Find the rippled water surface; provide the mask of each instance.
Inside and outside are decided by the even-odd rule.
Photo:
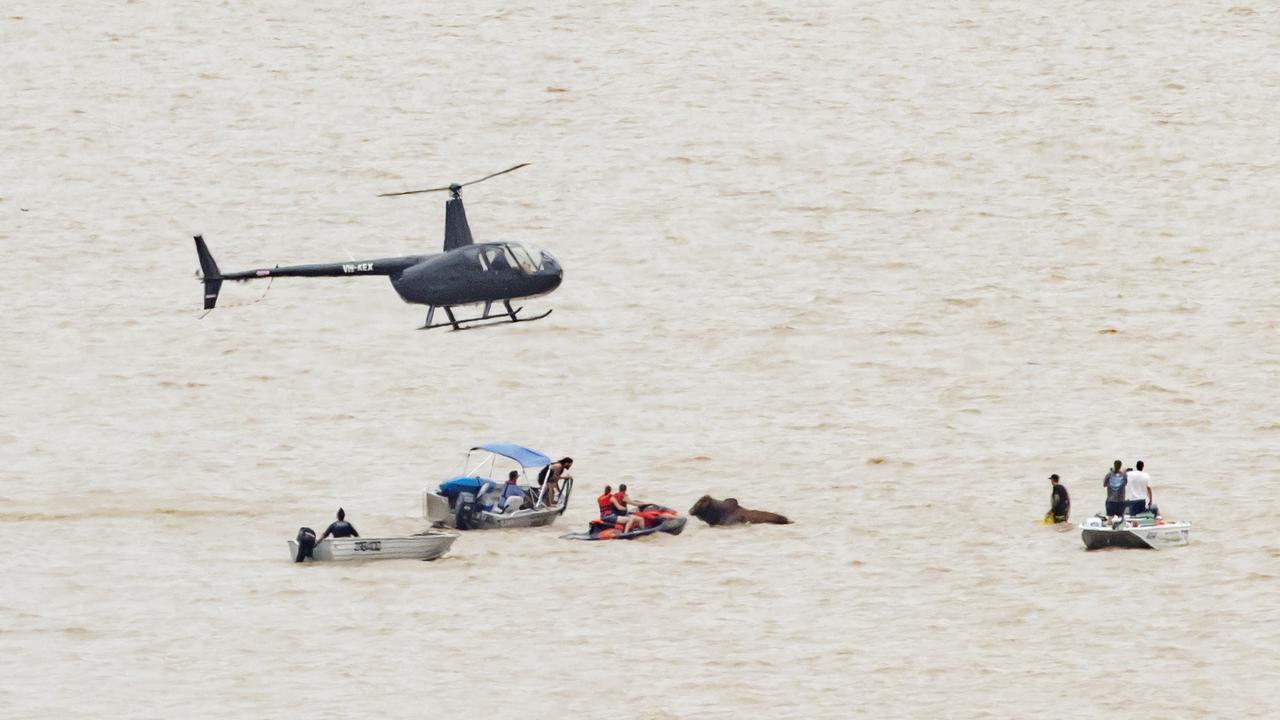
[[[1280,15],[1273,5],[1201,2],[645,3],[15,2],[0,12],[0,534],[5,544],[0,605],[0,703],[9,717],[314,717],[337,713],[387,718],[1014,717],[1134,713],[1174,717],[1268,717],[1276,714],[1280,542],[1269,526],[1277,499],[1280,233]],[[203,232],[223,269],[430,252],[442,243],[442,196],[377,199],[379,193],[466,180],[526,160],[533,166],[465,191],[477,238],[524,240],[552,250],[567,269],[547,321],[467,333],[419,332],[423,310],[403,304],[383,279],[295,280],[227,286],[220,308],[201,320],[191,233]],[[575,457],[579,494],[553,529],[465,534],[442,561],[293,566],[284,545],[300,525],[323,526],[339,504],[366,535],[416,531],[421,491],[455,471],[467,446],[498,439]],[[1102,508],[1101,475],[1115,457],[1146,460],[1165,515],[1195,522],[1192,546],[1161,552],[1084,552],[1077,532],[1040,527],[1051,471],[1063,474],[1079,518]],[[794,526],[689,530],[633,543],[571,543],[557,535],[585,527],[601,485],[621,480],[639,497],[686,508],[705,492],[792,516]]]

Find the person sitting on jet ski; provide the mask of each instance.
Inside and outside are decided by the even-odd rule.
[[[627,504],[639,506],[641,504],[631,500],[628,496],[626,484],[620,484],[618,492],[614,494],[611,500],[613,512],[616,517],[615,521],[624,521],[623,533],[629,532],[633,529],[643,529],[645,521],[641,517],[629,514]],[[635,528],[638,524],[639,528]]]
[[[337,520],[329,525],[317,542],[317,544],[332,535],[333,538],[359,537],[359,533],[356,530],[353,525],[345,521],[345,513],[344,509],[340,507],[337,512]]]
[[[613,489],[611,485],[606,485],[603,494],[597,497],[597,502],[601,520],[609,523],[613,523],[617,521],[617,516],[613,511]]]

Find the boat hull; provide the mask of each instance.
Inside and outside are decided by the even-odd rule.
[[[503,529],[540,527],[552,525],[563,512],[563,508],[551,508],[553,509],[539,510],[519,511],[511,515],[501,515],[482,511],[479,529]]]
[[[311,556],[317,561],[336,561],[398,559],[433,560],[447,553],[458,536],[447,533],[432,532],[425,534],[402,537],[369,538],[358,537],[346,538],[329,538],[317,544]],[[297,541],[289,540],[290,559],[297,559],[298,547]]]
[[[541,527],[553,524],[566,508],[567,495],[563,495],[556,507],[520,510],[509,513],[501,513],[482,511],[468,518],[468,525],[465,529],[511,529]],[[458,529],[458,520],[456,514],[450,508],[448,499],[441,495],[429,492],[424,494],[424,516],[435,527]]]
[[[1113,528],[1082,526],[1082,540],[1087,550],[1092,550],[1108,548],[1159,549],[1167,547],[1182,546],[1189,544],[1190,523],[1184,523]]]

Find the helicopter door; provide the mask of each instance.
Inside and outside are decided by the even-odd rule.
[[[541,269],[541,261],[540,252],[536,259],[531,255],[526,248],[518,244],[513,243],[506,245],[507,251],[514,256],[519,267],[522,272],[527,275],[531,275]]]
[[[481,248],[478,254],[478,260],[481,270],[486,272],[493,271],[506,271],[511,270],[514,265],[512,257],[499,246],[489,246]]]

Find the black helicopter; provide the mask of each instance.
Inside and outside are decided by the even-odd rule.
[[[242,281],[279,277],[340,277],[364,275],[388,276],[394,288],[405,302],[429,305],[424,329],[449,326],[454,329],[509,322],[528,322],[546,317],[552,311],[525,317],[518,316],[523,307],[512,308],[511,300],[549,294],[561,284],[564,272],[551,254],[529,245],[515,242],[474,243],[461,197],[461,188],[525,167],[529,163],[524,163],[470,182],[443,187],[381,194],[379,198],[449,190],[450,196],[446,203],[445,232],[443,253],[385,258],[370,260],[277,267],[226,273],[220,271],[200,234],[194,237],[204,285],[204,307],[207,312],[215,307],[223,280]],[[477,317],[457,318],[452,310],[455,306],[484,303],[483,312]],[[432,323],[437,307],[444,310],[448,322]],[[494,302],[501,302],[502,310],[493,313]]]

